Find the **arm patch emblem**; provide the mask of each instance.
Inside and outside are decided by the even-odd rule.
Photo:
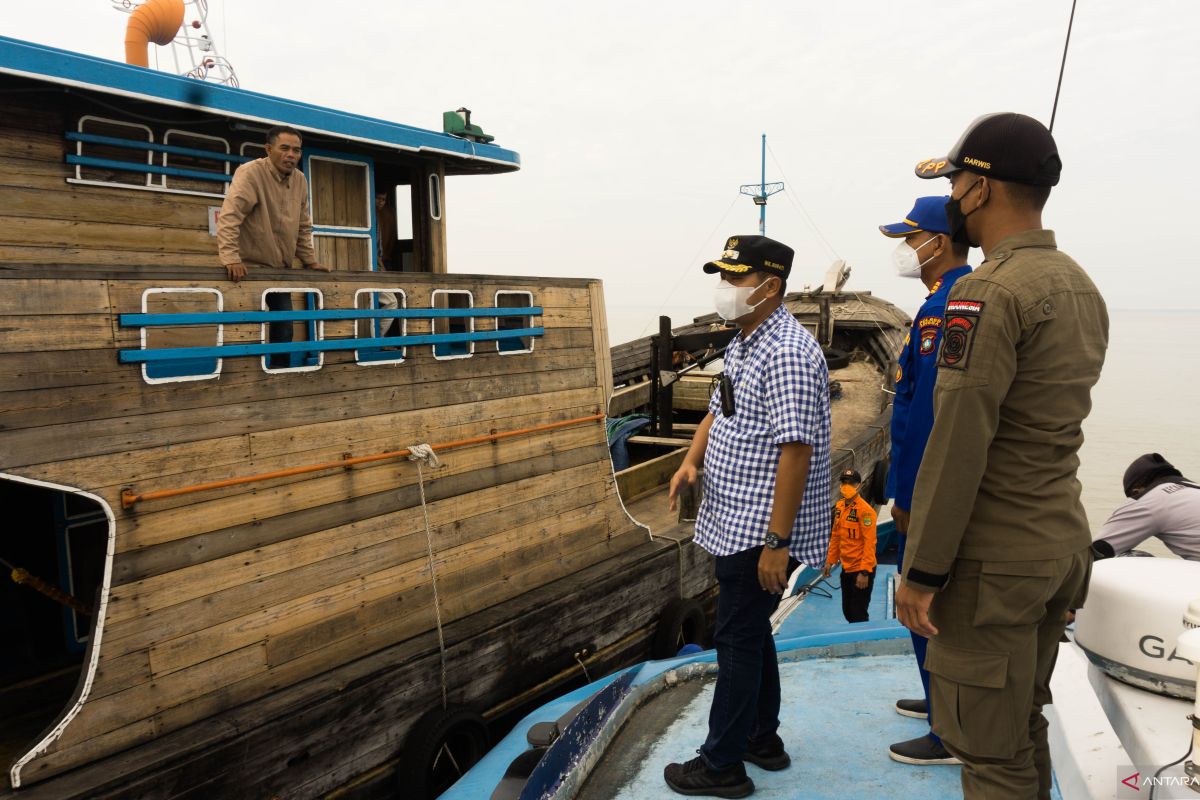
[[[966,370],[977,325],[984,306],[984,301],[960,300],[947,302],[946,311],[946,322],[939,355],[938,366]]]

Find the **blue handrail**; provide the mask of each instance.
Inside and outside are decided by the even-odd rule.
[[[544,327],[535,327],[501,331],[488,331],[452,334],[435,334],[354,339],[314,340],[286,343],[267,343],[247,345],[226,345],[210,347],[167,348],[148,350],[123,350],[119,352],[119,363],[134,363],[168,361],[183,359],[221,358],[289,353],[309,353],[319,351],[339,351],[374,348],[505,340],[544,335]]]
[[[147,164],[140,164],[110,159],[97,158],[68,154],[65,161],[70,164],[123,171],[164,175],[216,182],[227,183],[232,182],[232,175],[221,173],[213,173]]]
[[[406,308],[402,309],[337,309],[315,310],[182,313],[128,313],[119,315],[120,327],[171,326],[329,320],[455,318],[481,318],[538,316],[544,313],[543,307],[515,308],[511,307],[495,308],[476,307],[465,309]]]
[[[65,133],[66,140],[132,149],[190,156],[204,158],[240,164],[252,160],[250,157],[195,148],[163,144],[146,141],[133,140],[87,133],[69,131]]]

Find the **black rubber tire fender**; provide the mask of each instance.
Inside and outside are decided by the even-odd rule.
[[[695,644],[705,647],[711,634],[703,607],[698,601],[686,598],[676,598],[667,603],[659,617],[651,646],[651,658],[656,660],[674,657],[684,644]]]
[[[850,354],[842,350],[834,348],[824,348],[823,351],[827,365],[827,369],[831,371],[841,369],[847,367],[851,362]]]
[[[422,715],[409,732],[400,756],[396,772],[397,797],[419,800],[433,800],[486,754],[489,748],[489,735],[486,721],[479,713],[468,707],[451,704],[445,709],[435,708]]]

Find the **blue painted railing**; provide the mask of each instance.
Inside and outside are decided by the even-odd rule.
[[[239,164],[252,160],[252,157],[194,148],[158,143],[142,140],[127,139],[72,131],[67,131],[64,137],[69,141],[105,145],[122,148],[189,156]]]
[[[497,342],[500,350],[522,349],[517,340],[544,336],[544,326],[503,330],[361,338],[348,338],[286,342],[147,349],[126,349],[119,352],[119,363],[139,363],[155,368],[151,378],[209,373],[216,370],[216,359],[284,354],[300,354],[313,356],[317,353],[354,350],[380,352],[381,348],[403,348],[408,346],[431,345],[439,348],[439,354],[466,355],[464,346],[473,342]],[[126,328],[240,324],[304,321],[475,318],[539,317],[545,310],[539,306],[521,307],[450,309],[422,308],[383,309],[318,309],[283,311],[250,311],[183,313],[128,313],[118,315],[119,326]],[[383,360],[377,356],[366,360]]]

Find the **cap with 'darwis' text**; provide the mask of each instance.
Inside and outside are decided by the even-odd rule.
[[[959,171],[966,171],[1003,181],[1036,186],[1055,186],[1059,181],[1062,165],[1053,135],[1033,117],[1011,112],[982,115],[971,123],[947,156],[924,160],[915,167],[915,174],[921,178],[945,177]]]

